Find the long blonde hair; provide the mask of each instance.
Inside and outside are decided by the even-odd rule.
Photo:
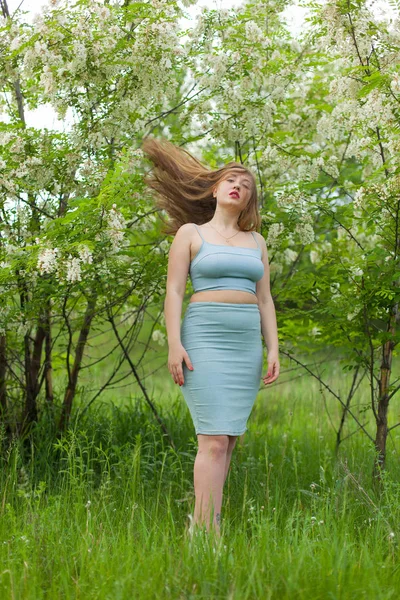
[[[255,176],[248,168],[237,162],[230,162],[216,170],[209,169],[187,151],[164,139],[160,140],[147,137],[142,144],[142,150],[153,164],[152,174],[146,176],[144,180],[146,184],[156,192],[155,204],[160,210],[160,217],[164,224],[163,233],[175,235],[180,226],[188,222],[193,222],[200,225],[208,221],[213,217],[216,207],[217,201],[212,192],[214,187],[233,173],[245,174],[249,175],[252,181],[251,195],[247,206],[239,215],[237,223],[241,231],[250,231],[259,229],[261,225],[261,219],[258,209],[257,189]],[[169,222],[164,220],[161,211],[165,211],[169,217]]]

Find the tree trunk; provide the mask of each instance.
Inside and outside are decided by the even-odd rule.
[[[70,374],[68,383],[64,398],[62,410],[59,425],[59,430],[60,432],[64,431],[69,422],[71,413],[73,400],[75,395],[79,372],[81,367],[84,350],[90,330],[91,323],[93,319],[96,302],[96,298],[92,297],[88,302],[76,349],[74,364]]]
[[[43,342],[46,336],[46,332],[43,326],[43,322],[39,322],[34,343],[32,355],[30,355],[29,338],[29,334],[25,334],[25,368],[26,392],[25,405],[22,420],[22,424],[21,433],[25,433],[26,429],[34,422],[38,420],[37,399],[39,392],[39,383],[38,378],[40,367]]]
[[[339,448],[341,442],[341,438],[344,427],[346,415],[348,412],[354,392],[354,390],[359,370],[359,365],[354,372],[353,377],[351,388],[348,395],[345,406],[343,410],[336,438],[336,443],[335,452],[337,456]]]
[[[7,413],[7,406],[6,383],[6,370],[7,372],[6,363],[6,336],[1,334],[0,339],[0,414],[1,420],[6,419]]]
[[[381,370],[381,377],[379,381],[379,395],[377,415],[377,428],[375,442],[375,447],[378,453],[375,457],[373,469],[373,477],[374,481],[381,481],[381,470],[385,469],[386,451],[386,442],[388,430],[387,423],[387,416],[389,401],[389,394],[388,392],[390,381],[391,366],[393,351],[396,342],[392,339],[387,341],[383,346]],[[394,336],[399,315],[398,310],[398,305],[396,304],[389,322],[388,329],[389,333]]]
[[[51,308],[49,302],[46,309],[45,318],[45,328],[46,332],[45,339],[45,363],[44,367],[45,371],[45,389],[46,401],[48,405],[53,405],[54,399],[53,391],[52,374],[52,357],[51,346],[52,342],[51,327]]]

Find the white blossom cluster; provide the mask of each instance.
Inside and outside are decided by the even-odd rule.
[[[151,230],[154,228],[154,223],[156,222],[157,218],[154,214],[147,214],[147,215],[140,219],[140,228],[142,231],[146,231]],[[139,213],[137,216],[139,217]]]
[[[305,222],[301,222],[296,224],[295,230],[299,237],[301,243],[305,245],[313,242],[315,237],[314,230],[311,223]]]
[[[245,33],[246,39],[252,43],[260,43],[265,40],[266,36],[263,30],[253,21],[247,21],[245,24]]]
[[[350,321],[352,321],[360,312],[362,308],[362,306],[358,303],[357,302],[354,306],[353,310],[347,314],[347,319]]]
[[[166,239],[165,239],[161,241],[159,245],[154,248],[154,252],[168,254],[168,253],[170,246],[170,242]],[[153,216],[155,215],[150,215]]]
[[[334,155],[330,155],[325,162],[323,167],[325,172],[329,174],[333,178],[338,178],[339,176],[338,161],[339,161],[338,157]]]
[[[66,266],[67,270],[66,275],[66,281],[72,283],[82,281],[81,264],[81,259],[77,257],[73,257],[70,253],[66,262]]]
[[[144,124],[143,117],[148,114],[152,103],[162,103],[163,99],[175,94],[173,83],[173,64],[183,51],[179,44],[177,12],[178,8],[172,3],[152,2],[152,19],[142,18],[127,37],[132,23],[123,24],[122,7],[117,5],[108,5],[96,0],[87,4],[83,3],[81,10],[48,10],[35,16],[31,36],[33,43],[19,46],[19,40],[14,42],[14,46],[20,48],[24,78],[33,77],[36,72],[40,72],[40,85],[45,97],[54,107],[60,118],[64,118],[69,107],[73,108],[76,115],[91,117],[96,123],[97,117],[101,117],[102,131],[88,131],[81,142],[89,141],[98,147],[105,147],[110,139],[118,139],[141,131]],[[104,105],[104,97],[108,97],[106,111]],[[140,118],[132,119],[143,110]],[[85,88],[87,93],[75,93]],[[28,35],[23,41],[29,41]]]
[[[321,329],[316,326],[315,326],[311,329],[310,334],[314,337],[318,336],[321,332]]]
[[[35,204],[40,208],[45,205],[47,211],[49,206],[47,194],[56,194],[60,191],[59,174],[56,169],[55,160],[48,160],[49,144],[49,136],[40,136],[40,133],[32,128],[22,130],[11,127],[0,132],[0,146],[7,160],[0,159],[0,189],[10,200],[15,201],[29,186],[30,194],[37,192],[38,197]],[[63,192],[67,191],[68,186],[73,184],[65,183]]]
[[[340,102],[344,100],[356,100],[358,92],[362,89],[362,83],[351,76],[340,75],[339,73],[334,76],[329,85],[329,94],[327,99],[333,103]],[[341,69],[341,64],[337,66]]]
[[[368,10],[362,7],[357,12],[352,14],[352,25],[359,35],[357,37],[357,48],[355,47],[351,29],[349,26],[349,20],[348,15],[340,12],[340,8],[335,0],[327,0],[321,11],[321,16],[326,27],[326,35],[319,40],[321,47],[325,50],[333,46],[337,53],[341,52],[346,56],[353,57],[357,61],[360,54],[365,59],[369,54],[371,50],[371,40],[368,34],[368,28],[369,24],[368,19],[372,17]]]
[[[7,326],[10,309],[8,306],[0,306],[0,335],[5,335]]]
[[[354,196],[354,206],[355,208],[359,208],[363,207],[363,204],[365,196],[365,190],[364,186],[360,186],[356,192]]]
[[[275,249],[278,245],[279,241],[278,239],[279,237],[282,233],[284,229],[284,224],[282,223],[273,223],[269,228],[267,237],[266,242],[267,247],[272,249],[271,250]]]
[[[289,265],[297,259],[298,255],[298,253],[290,248],[286,248],[283,253],[283,257],[285,264]]]
[[[41,275],[53,273],[57,267],[57,261],[58,249],[56,248],[44,247],[41,248],[38,256],[37,267]],[[37,244],[39,241],[37,238]]]
[[[390,126],[396,121],[390,105],[385,95],[377,89],[373,89],[368,95],[366,101],[359,106],[358,112],[359,122],[364,124],[366,135],[371,127],[381,127],[384,125]]]
[[[65,280],[71,283],[79,281],[82,281],[82,265],[89,265],[93,263],[93,253],[85,244],[81,244],[78,249],[79,256],[75,257],[69,254],[65,262],[60,255],[58,248],[52,248],[48,245],[40,248],[37,263],[37,268],[40,275],[55,273],[60,282],[63,278],[61,271],[64,266],[66,270]],[[40,240],[38,237],[35,242],[40,245]]]
[[[341,293],[340,288],[340,282],[332,282],[330,285],[331,299],[333,300],[336,298],[340,297]]]
[[[353,265],[349,267],[350,274],[348,280],[351,281],[353,277],[358,277],[363,275],[364,271],[360,267]]]
[[[279,152],[277,148],[267,143],[267,144],[262,154],[261,158],[262,162],[266,163],[277,160],[279,157]]]
[[[152,334],[152,339],[155,341],[160,345],[165,345],[166,338],[165,333],[160,330],[154,330]]]
[[[124,233],[126,225],[126,221],[121,212],[118,211],[116,204],[113,204],[111,211],[107,211],[106,218],[108,226],[105,231],[112,244],[112,250],[115,252],[119,250],[124,240]]]
[[[278,254],[274,255],[274,259],[270,264],[270,273],[273,274],[281,274],[283,271],[283,264],[282,260],[283,260],[281,255],[277,253]]]
[[[141,168],[143,163],[144,154],[141,148],[133,148],[135,147],[126,149],[125,154],[120,156],[120,157],[127,169],[134,170]]]
[[[393,78],[390,85],[391,86],[391,90],[396,94],[400,94],[400,77],[399,73],[395,72],[393,75]]]
[[[80,260],[81,260],[83,264],[92,264],[93,262],[93,254],[91,250],[85,245],[81,245],[78,250]]]

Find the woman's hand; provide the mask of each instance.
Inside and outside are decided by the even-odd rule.
[[[190,370],[194,370],[193,366],[187,353],[185,349],[182,344],[178,344],[175,346],[169,346],[168,364],[168,368],[172,376],[175,383],[179,383],[180,386],[184,384],[183,372],[183,368],[182,364],[184,360],[186,364]]]
[[[264,384],[267,385],[271,383],[277,379],[279,375],[280,370],[280,366],[279,362],[278,355],[274,353],[269,353],[267,361],[268,365],[267,375],[263,377]]]

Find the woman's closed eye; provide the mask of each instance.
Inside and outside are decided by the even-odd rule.
[[[228,181],[234,181],[234,179],[233,178],[229,178]],[[247,185],[244,186],[248,189],[249,189],[249,186]]]

